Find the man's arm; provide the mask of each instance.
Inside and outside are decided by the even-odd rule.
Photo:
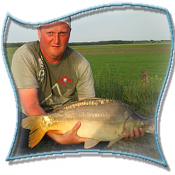
[[[86,98],[79,98],[78,96],[78,101],[84,100]]]
[[[55,141],[59,143],[64,145],[65,143],[65,145],[68,144],[78,144],[82,142],[85,142],[86,138],[79,137],[77,134],[78,129],[80,128],[81,124],[79,121],[72,129],[73,130],[71,130],[67,132],[63,135],[61,135],[55,134],[49,131],[48,133],[47,131],[47,135],[53,139]]]
[[[28,89],[18,89],[19,95],[20,98],[24,108],[25,109],[27,114],[29,117],[35,115],[42,115],[46,113],[40,105],[39,102],[38,97],[37,88],[30,88]],[[55,134],[51,132],[47,132],[47,135],[53,139],[55,141],[61,144],[77,144],[85,141],[85,138],[82,138],[77,135],[77,132],[82,123],[78,122],[73,128],[73,129],[67,132],[63,135],[61,135]]]
[[[27,116],[40,115],[46,114],[45,113],[45,112],[41,106],[40,106],[38,98],[38,92],[37,88],[30,88],[26,89],[18,89],[19,95],[20,98],[23,106],[27,114]]]
[[[79,98],[78,96],[78,101],[80,101],[85,99],[87,98]],[[91,97],[94,98],[96,97]]]

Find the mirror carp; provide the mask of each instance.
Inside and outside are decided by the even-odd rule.
[[[94,98],[90,98],[80,101],[73,102],[63,105],[62,107],[56,108],[53,112],[42,115],[33,116],[27,117],[22,120],[22,127],[30,130],[29,141],[29,147],[33,148],[33,147],[37,145],[48,131],[58,134],[63,134],[72,129],[77,122],[81,122],[81,126],[78,131],[77,135],[86,139],[84,144],[84,148],[87,149],[95,146],[101,141],[109,141],[108,147],[124,137],[126,133],[128,134],[134,127],[141,128],[148,133],[154,133],[154,124],[146,118],[142,117],[137,114],[126,104],[122,102],[115,100],[110,99]]]

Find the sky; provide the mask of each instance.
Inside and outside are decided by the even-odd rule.
[[[82,14],[72,16],[72,21],[71,26],[72,30],[69,42],[86,42],[97,41],[118,40],[169,40],[171,39],[170,35],[170,31],[167,17],[165,11],[159,11],[151,9],[144,10],[146,9],[142,8],[143,9],[123,8],[110,10],[106,8],[106,9],[100,10],[96,12],[89,12]],[[6,28],[7,34],[4,34],[5,38],[5,42],[25,42],[38,40],[37,29],[35,25],[35,27],[31,25],[27,26],[18,22],[13,20],[8,20],[9,24]]]

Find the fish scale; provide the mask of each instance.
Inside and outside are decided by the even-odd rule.
[[[48,131],[52,131],[58,134],[63,134],[71,130],[77,122],[81,122],[81,126],[77,132],[77,135],[81,137],[86,138],[84,146],[87,149],[93,147],[101,141],[108,141],[110,142],[108,146],[112,146],[111,145],[124,137],[127,132],[127,135],[131,129],[132,131],[134,127],[143,128],[144,132],[153,133],[154,131],[154,124],[147,119],[138,115],[126,104],[122,102],[115,100],[110,99],[94,98],[89,99],[85,99],[81,101],[69,103],[62,106],[56,109],[52,112],[44,115],[34,116],[27,117],[27,118],[22,120],[22,127],[32,130],[29,136],[29,147],[33,148],[36,144],[37,145],[46,133]]]

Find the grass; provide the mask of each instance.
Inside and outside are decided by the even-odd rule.
[[[141,81],[142,77],[142,72],[144,69],[148,69],[149,75],[153,75],[151,76],[157,75],[162,79],[164,79],[167,70],[168,64],[168,60],[170,56],[167,54],[114,54],[106,55],[108,54],[105,54],[101,55],[87,55],[85,56],[86,58],[89,62],[91,66],[93,73],[94,76],[96,76],[100,69],[101,76],[105,76],[105,73],[107,69],[109,71],[111,75],[115,75],[117,74],[125,81],[134,80],[132,81],[137,80]]]
[[[148,117],[151,115],[155,115],[154,114],[161,88],[162,88],[163,80],[156,75],[153,77],[148,77],[147,85],[143,86],[142,80],[131,81],[125,82],[122,80],[120,76],[115,76],[111,75],[107,70],[106,72],[106,76],[103,76],[103,78],[100,76],[96,75],[94,79],[95,81],[95,86],[96,96],[101,98],[105,98],[114,99],[121,101],[131,106],[134,111],[143,116]],[[109,77],[107,81],[106,77]],[[99,75],[100,75],[100,71],[99,70]]]
[[[11,67],[12,59],[14,52],[19,48],[17,47],[12,47],[10,48],[6,48],[5,50],[5,54],[7,59],[6,60],[9,66],[10,67]]]

